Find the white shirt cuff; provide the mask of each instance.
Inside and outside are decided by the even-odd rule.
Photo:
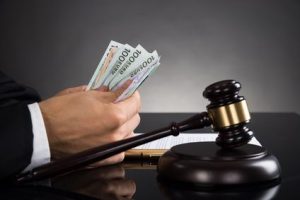
[[[46,129],[44,123],[43,117],[38,103],[28,104],[28,106],[31,116],[32,127],[33,135],[33,151],[31,159],[31,163],[27,166],[23,172],[25,172],[39,166],[50,162],[50,151]]]

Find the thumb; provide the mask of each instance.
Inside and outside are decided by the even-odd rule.
[[[126,89],[130,86],[133,81],[134,80],[129,80],[131,79],[127,80],[119,87],[119,88],[115,90],[110,92],[111,94],[111,101],[114,102]]]

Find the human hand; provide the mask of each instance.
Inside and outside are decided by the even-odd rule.
[[[74,93],[78,92],[82,92],[86,90],[87,86],[88,85],[81,85],[83,86],[79,86],[65,89],[57,93],[55,96],[60,96]]]
[[[85,91],[77,91],[61,93],[51,98],[39,103],[43,116],[47,132],[52,157],[56,159],[85,150],[89,148],[120,140],[132,136],[133,131],[137,126],[139,124],[140,118],[138,113],[140,109],[140,96],[137,92],[129,98],[119,103],[114,103],[118,96],[127,88],[130,83],[128,83],[115,92]],[[124,157],[124,153],[122,153],[97,163],[101,165],[106,164],[111,164],[122,161]]]

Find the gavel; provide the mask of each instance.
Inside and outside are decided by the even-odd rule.
[[[216,144],[222,148],[227,149],[232,149],[247,144],[253,136],[253,132],[246,126],[250,121],[250,116],[246,101],[243,96],[239,96],[239,92],[241,88],[241,84],[234,80],[226,80],[217,82],[207,87],[203,93],[203,96],[211,102],[207,107],[207,112],[203,112],[193,116],[188,119],[178,123],[172,122],[168,127],[162,128],[130,138],[89,149],[65,158],[55,161],[49,163],[36,168],[24,174],[18,175],[14,181],[16,184],[32,181],[36,181],[51,177],[68,172],[93,163],[102,160],[140,145],[172,135],[176,137],[179,133],[194,129],[200,129],[205,127],[212,126],[213,131],[218,132],[218,136],[216,139]]]

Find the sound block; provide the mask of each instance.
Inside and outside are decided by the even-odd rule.
[[[280,180],[280,168],[279,163],[275,156],[271,155],[264,147],[248,144],[242,146],[238,148],[230,149],[223,149],[219,147],[213,142],[197,142],[178,145],[173,147],[163,155],[160,158],[158,162],[158,178],[163,181],[181,183],[185,185],[190,185],[204,187],[229,186],[234,185],[254,184]]]

